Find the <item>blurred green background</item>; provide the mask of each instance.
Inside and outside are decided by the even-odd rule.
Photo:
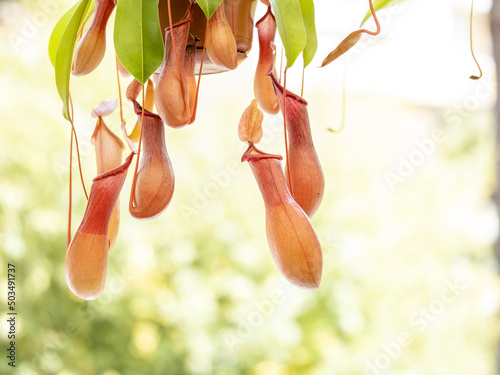
[[[257,375],[390,374],[401,375],[494,374],[498,335],[499,283],[492,248],[497,235],[498,220],[490,198],[496,183],[493,105],[496,88],[488,24],[489,1],[476,1],[476,50],[486,75],[480,82],[466,79],[477,71],[468,51],[468,1],[414,1],[380,14],[384,31],[380,38],[366,38],[357,49],[326,69],[317,69],[322,58],[349,32],[357,27],[366,10],[366,1],[316,2],[320,49],[306,76],[305,92],[317,149],[328,183],[324,200],[313,221],[325,253],[323,277],[319,291],[301,291],[285,282],[274,265],[267,247],[262,199],[248,165],[238,162],[245,147],[236,137],[239,117],[252,98],[252,80],[258,53],[255,45],[248,59],[236,71],[202,78],[199,113],[195,124],[180,130],[166,128],[167,146],[176,174],[176,190],[170,207],[158,219],[137,222],[126,212],[131,175],[122,193],[122,221],[117,244],[110,254],[106,289],[98,301],[80,301],[69,292],[64,278],[70,126],[63,120],[46,47],[52,26],[72,3],[60,0],[0,1],[0,177],[1,315],[6,318],[7,262],[17,265],[18,364],[13,372],[2,355],[0,374],[248,374]],[[103,99],[117,97],[112,51],[109,47],[103,64],[91,76],[71,81],[76,120],[87,188],[96,172],[90,136],[95,125],[89,111]],[[282,116],[265,117],[262,150],[283,154]],[[86,200],[75,177],[74,231],[83,215]],[[326,129],[340,126],[342,87],[345,75],[347,101],[345,130],[337,135]],[[301,68],[296,66],[289,71],[289,89],[300,93]],[[114,131],[120,131],[117,112],[105,120]],[[5,354],[7,322],[2,318],[0,337]],[[135,121],[130,107],[125,108],[129,127]]]

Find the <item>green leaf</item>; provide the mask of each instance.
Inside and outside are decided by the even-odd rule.
[[[314,5],[313,0],[300,0],[300,3],[302,15],[307,37],[306,45],[303,51],[304,67],[308,66],[314,57],[316,52],[318,43],[315,25],[315,20]]]
[[[375,11],[381,10],[381,9],[393,6],[404,1],[405,0],[374,0],[373,3]],[[365,17],[361,23],[360,28],[372,15],[371,10],[369,9]]]
[[[65,29],[60,38],[54,62],[56,83],[59,94],[63,102],[63,116],[69,121],[69,84],[75,43],[77,34],[84,21],[92,2],[91,0],[80,0],[77,4],[74,12],[70,18]]]
[[[197,3],[200,7],[204,13],[207,19],[210,19],[215,11],[221,4],[223,0],[197,0]]]
[[[73,7],[66,12],[60,19],[55,26],[50,37],[48,49],[49,49],[49,56],[52,64],[55,68],[55,61],[57,50],[59,46],[62,36],[72,17],[78,8],[79,3],[76,3]],[[86,17],[89,17],[93,10],[94,6],[94,2],[92,2],[92,6],[88,10]]]
[[[79,3],[77,3],[62,16],[55,26],[50,37],[48,46],[49,50],[49,56],[52,64],[55,68],[55,60],[58,47],[63,34],[67,26],[78,7]]]
[[[280,37],[283,43],[285,49],[287,60],[287,68],[291,67],[299,55],[305,48],[307,41],[307,35],[301,11],[300,0],[270,0],[275,16]]]
[[[114,43],[117,56],[123,66],[141,83],[145,84],[147,80],[157,69],[161,65],[164,55],[164,46],[160,27],[158,9],[158,0],[118,0],[114,30]]]

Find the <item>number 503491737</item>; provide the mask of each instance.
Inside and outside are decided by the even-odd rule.
[[[13,311],[15,308],[15,265],[9,263],[8,266],[8,302],[9,310]]]

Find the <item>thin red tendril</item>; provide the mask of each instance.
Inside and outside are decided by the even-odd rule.
[[[184,99],[185,98],[186,97],[184,77],[182,73],[182,68],[177,51],[173,29],[174,25],[172,19],[171,4],[171,0],[167,0],[168,10],[170,30],[170,34],[175,55],[178,69],[180,74],[181,86],[182,94]],[[185,109],[188,114],[189,112],[189,102],[185,100],[184,100],[185,104]],[[186,19],[183,23],[188,21]],[[143,102],[143,107],[144,105],[144,100]]]
[[[232,25],[233,37],[236,44],[236,38],[235,21],[235,11],[234,0],[232,0]],[[236,53],[235,62],[237,66],[238,60],[238,53]]]
[[[381,27],[378,19],[376,15],[376,12],[374,8],[373,1],[371,0],[369,0],[370,7],[371,13],[374,19],[377,28],[375,32],[365,29],[358,30],[361,32],[373,36],[377,36],[381,31]]]
[[[86,198],[88,201],[88,196],[87,191],[85,186],[80,157],[79,144],[76,131],[74,126],[73,115],[73,105],[72,101],[71,96],[72,95],[68,94],[68,97],[70,105],[70,109],[69,120],[72,127],[73,133],[74,131],[75,142],[77,154],[79,170],[81,182],[84,192]],[[71,169],[71,164],[70,167]]]
[[[121,129],[125,139],[126,139],[128,145],[130,150],[135,153],[137,153],[137,148],[136,150],[135,146],[128,136],[126,129],[126,122],[124,121],[123,112],[123,106],[121,88],[118,62],[118,58],[116,56],[116,74],[118,91],[119,103],[120,113],[121,125]]]
[[[199,92],[201,81],[202,71],[204,60],[206,43],[204,43],[203,46],[202,55],[200,65],[200,69],[199,69],[197,86],[195,100],[195,104],[193,109],[193,113],[191,118],[190,123],[193,123],[195,121],[197,110],[198,100],[199,96]],[[206,24],[206,29],[205,33],[209,32],[208,31],[208,21]]]
[[[68,214],[67,235],[67,248],[68,248],[71,241],[71,234],[72,212],[72,167],[71,169],[72,162],[73,146],[74,130],[72,127],[71,134],[70,147],[70,151],[69,166],[70,164],[69,173],[69,197]]]
[[[141,122],[140,133],[139,142],[137,152],[137,158],[135,166],[131,189],[131,192],[129,202],[129,206],[135,208],[134,203],[136,185],[137,179],[137,175],[139,164],[141,149],[143,135],[144,123],[143,121],[144,119],[145,93],[145,87],[142,83],[142,104],[141,119],[140,124]]]
[[[305,66],[303,66],[302,72],[302,76],[301,93],[301,97],[303,97],[304,88],[305,76]]]
[[[284,94],[283,101],[283,108],[284,130],[285,149],[286,157],[286,166],[289,183],[289,186],[290,194],[293,198],[292,183],[292,182],[289,163],[288,144],[288,138],[286,122],[286,95],[287,91],[286,87],[287,77],[287,69],[285,69],[284,74],[284,81],[283,90]]]
[[[281,84],[282,79],[283,65],[284,46],[282,45],[281,53],[280,58],[280,68],[279,83]]]

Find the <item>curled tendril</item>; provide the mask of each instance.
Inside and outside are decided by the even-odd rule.
[[[344,74],[342,88],[342,112],[341,123],[338,129],[334,129],[333,127],[328,127],[327,130],[332,133],[337,134],[341,133],[345,127],[346,119],[346,69],[344,69]]]
[[[474,60],[479,70],[479,76],[473,75],[472,74],[469,78],[473,80],[479,80],[482,76],[483,75],[482,70],[475,56],[473,48],[473,7],[474,1],[472,0],[471,4],[470,21],[470,41],[471,53]]]

